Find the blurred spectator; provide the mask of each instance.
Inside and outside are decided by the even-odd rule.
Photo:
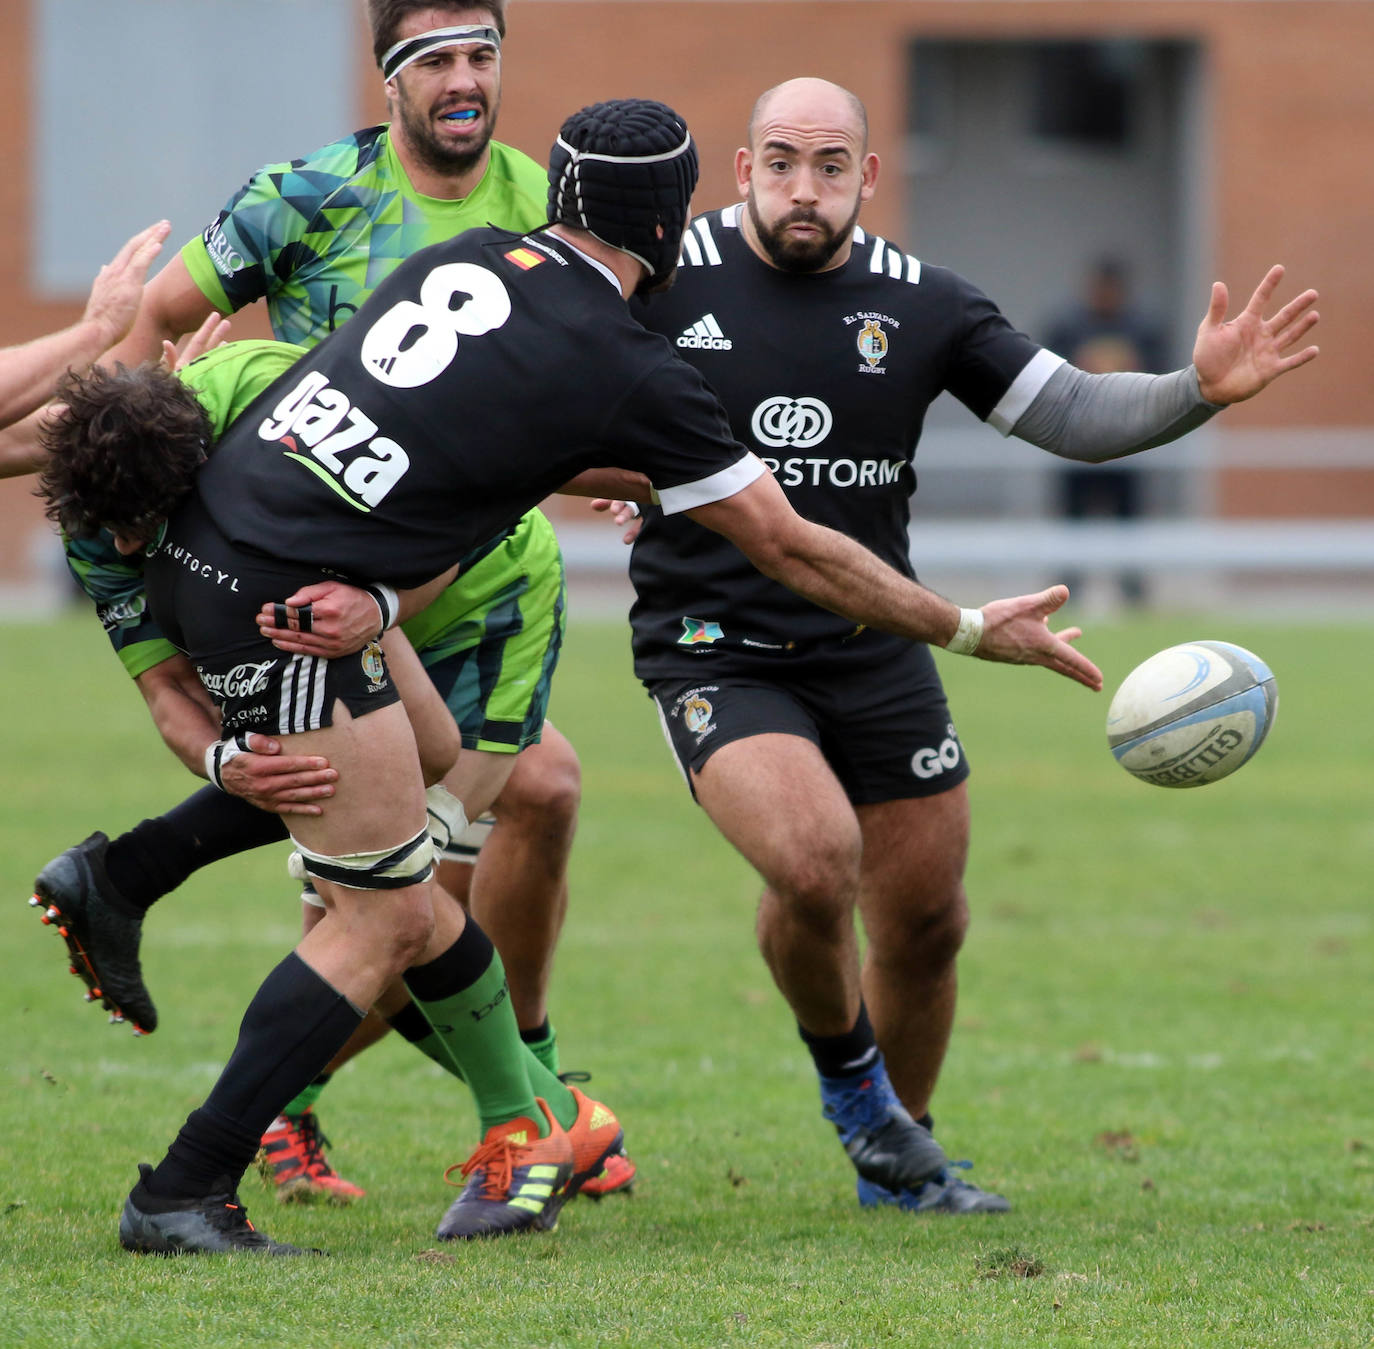
[[[1081,369],[1093,373],[1128,371],[1162,373],[1166,368],[1163,328],[1131,304],[1129,266],[1117,256],[1104,256],[1094,261],[1086,272],[1082,298],[1051,321],[1043,340],[1047,347]],[[1067,467],[1060,473],[1060,510],[1067,519],[1133,519],[1142,514],[1143,478],[1129,467],[1104,465]],[[1137,572],[1121,573],[1117,579],[1122,599],[1130,606],[1140,606],[1146,598],[1144,578]],[[1066,578],[1072,591],[1077,591],[1074,578]]]

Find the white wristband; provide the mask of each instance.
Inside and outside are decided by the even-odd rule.
[[[961,608],[958,626],[953,636],[946,644],[946,649],[956,654],[971,655],[977,651],[984,632],[984,616],[981,608]]]
[[[381,615],[381,625],[383,632],[396,625],[399,615],[399,596],[395,589],[379,583],[370,583],[361,587],[374,598],[378,605]]]
[[[222,791],[226,790],[222,776],[222,770],[231,759],[242,753],[249,752],[246,733],[239,733],[235,738],[212,742],[205,751],[204,762],[207,779]]]

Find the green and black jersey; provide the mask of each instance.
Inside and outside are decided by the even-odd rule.
[[[148,610],[143,574],[144,556],[121,556],[107,530],[92,538],[65,540],[68,565],[79,585],[95,604],[100,620],[128,675],[133,679],[176,654],[176,648],[164,635]],[[181,371],[179,376],[194,389],[209,418],[215,440],[267,386],[306,353],[303,347],[271,340],[234,343],[214,350]]]
[[[454,201],[423,196],[412,187],[399,163],[385,124],[359,131],[299,159],[264,167],[236,194],[208,227],[180,251],[192,279],[218,309],[228,313],[265,298],[274,334],[282,340],[312,346],[344,322],[400,262],[422,248],[487,223],[522,233],[546,222],[547,173],[532,160],[513,148],[493,141],[487,173],[468,197]]]

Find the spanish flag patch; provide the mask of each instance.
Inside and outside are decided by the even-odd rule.
[[[503,255],[523,270],[528,270],[542,263],[545,259],[541,254],[522,246],[509,251]]]

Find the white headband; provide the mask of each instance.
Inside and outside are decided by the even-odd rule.
[[[500,34],[496,28],[484,25],[463,25],[432,30],[398,42],[383,54],[381,63],[384,80],[391,80],[412,62],[436,50],[451,46],[469,44],[481,44],[500,51]]]

